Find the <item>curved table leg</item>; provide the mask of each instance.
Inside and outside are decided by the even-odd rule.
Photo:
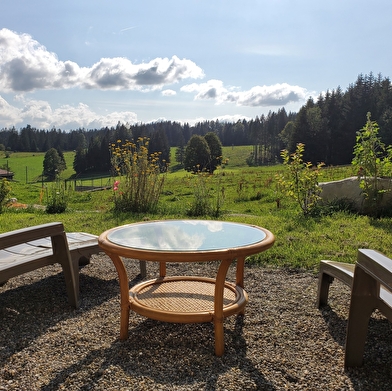
[[[240,288],[244,288],[244,269],[245,257],[242,257],[237,259],[236,278],[236,285],[242,287]],[[243,310],[239,313],[242,315],[244,315],[245,311]]]
[[[224,351],[224,330],[223,323],[224,319],[223,314],[223,307],[224,285],[226,278],[227,272],[232,262],[231,258],[230,259],[222,260],[218,270],[215,286],[214,305],[214,320],[215,342],[215,352],[216,356],[222,356]]]
[[[239,287],[244,288],[244,269],[245,257],[241,257],[237,259],[236,278],[236,285],[241,286]]]
[[[119,277],[120,293],[121,316],[120,323],[120,339],[125,341],[128,337],[129,317],[130,312],[129,289],[129,281],[127,273],[123,262],[120,256],[111,253],[107,255],[109,255],[112,261],[116,268]]]

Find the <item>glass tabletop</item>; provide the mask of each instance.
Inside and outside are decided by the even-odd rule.
[[[155,251],[188,252],[201,251],[218,251],[233,248],[244,247],[258,243],[265,239],[266,233],[260,228],[251,225],[229,222],[202,220],[163,220],[131,224],[119,227],[113,230],[108,234],[107,239],[114,244],[135,249]]]

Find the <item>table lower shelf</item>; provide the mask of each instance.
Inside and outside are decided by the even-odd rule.
[[[139,314],[155,320],[177,323],[195,323],[210,322],[214,320],[215,284],[215,279],[200,277],[177,276],[160,278],[140,283],[131,288],[130,293],[130,308],[134,311]],[[223,304],[223,316],[227,317],[243,311],[248,301],[248,295],[244,289],[229,282],[225,281],[224,285]]]

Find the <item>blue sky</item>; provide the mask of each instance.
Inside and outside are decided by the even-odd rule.
[[[241,118],[250,119],[284,107],[288,111],[297,111],[311,95],[316,99],[320,93],[340,87],[344,90],[361,74],[380,73],[385,77],[392,77],[392,2],[388,0],[332,0],[328,1],[302,0],[123,0],[69,0],[65,1],[43,0],[2,0],[0,15],[0,128],[15,126],[18,130],[27,124],[40,129],[60,128],[64,130],[82,127],[87,129],[114,126],[119,122],[130,123],[168,120],[192,123],[197,121],[218,119],[234,121]]]

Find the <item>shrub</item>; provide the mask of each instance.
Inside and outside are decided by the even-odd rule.
[[[352,161],[353,166],[356,168],[359,181],[365,197],[365,213],[375,216],[381,215],[382,211],[381,203],[384,193],[391,190],[383,188],[380,184],[379,178],[383,176],[391,176],[392,168],[392,146],[386,147],[381,141],[378,135],[379,129],[377,122],[371,120],[371,114],[368,112],[366,125],[357,133],[356,139],[356,143],[354,147],[354,157]]]
[[[303,162],[303,156],[305,145],[301,143],[298,143],[295,152],[290,155],[288,151],[284,150],[280,153],[284,164],[287,168],[286,174],[277,174],[278,183],[285,194],[293,198],[299,205],[304,215],[309,215],[316,206],[320,198],[321,189],[318,184],[318,178],[320,174],[320,169],[324,164],[320,163],[314,168],[310,162]]]
[[[355,204],[353,200],[348,198],[344,197],[342,198],[336,198],[330,201],[317,203],[312,209],[310,213],[311,217],[315,217],[330,216],[337,212],[343,212],[353,214],[357,214],[357,209]]]
[[[215,192],[211,183],[213,176],[205,172],[199,172],[191,179],[193,180],[194,196],[193,201],[187,211],[187,215],[195,217],[200,216],[209,216],[218,217],[221,213],[221,208],[223,204],[225,195],[224,187],[221,187],[219,181]]]
[[[8,195],[9,195],[11,189],[9,185],[9,182],[5,179],[7,178],[3,178],[0,183],[0,214],[2,211],[4,206],[8,199]]]
[[[62,213],[66,211],[68,204],[69,196],[69,192],[67,191],[63,182],[59,181],[52,185],[50,189],[46,188],[47,201],[46,210],[45,208],[46,213],[51,214]]]
[[[161,167],[159,161],[159,152],[151,154],[148,153],[148,138],[139,138],[136,144],[127,140],[124,144],[119,139],[116,144],[111,144],[112,164],[119,178],[114,183],[113,189],[114,195],[114,210],[118,212],[152,212],[156,210],[159,199],[162,192],[165,176],[162,171],[166,172],[167,167]]]

